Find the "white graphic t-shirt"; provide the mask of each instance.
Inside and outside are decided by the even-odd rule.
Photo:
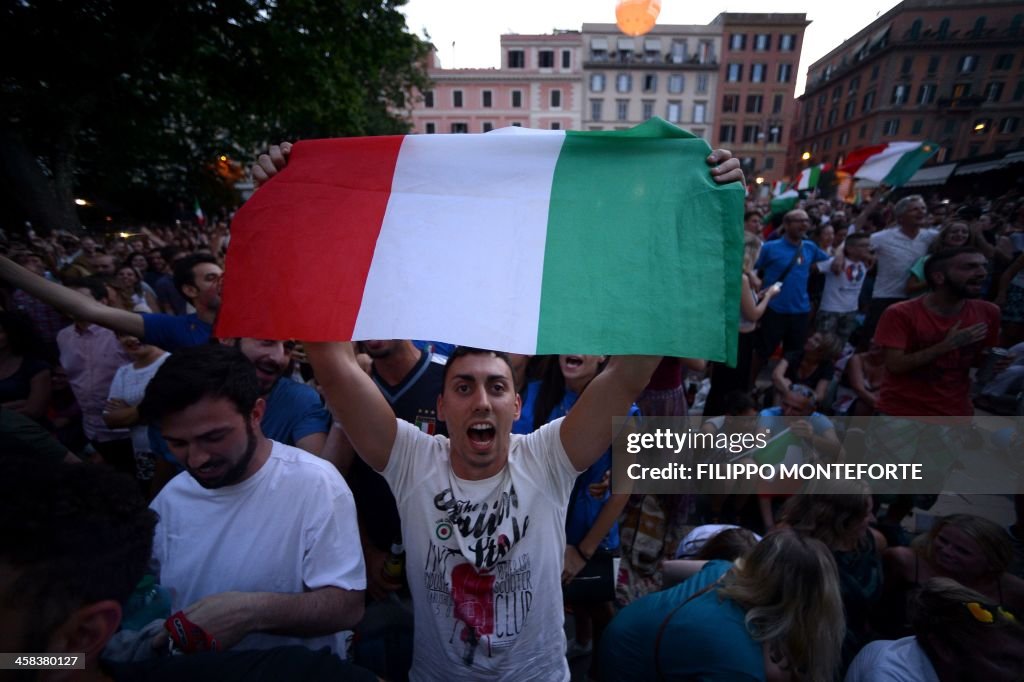
[[[576,473],[560,441],[561,418],[526,436],[512,435],[508,464],[499,474],[481,481],[457,479],[450,466],[450,443],[444,436],[431,436],[400,420],[393,450],[383,474],[395,496],[402,521],[408,579],[414,602],[415,632],[412,680],[568,680],[560,576],[564,560],[566,510]]]

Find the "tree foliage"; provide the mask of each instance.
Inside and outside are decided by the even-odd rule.
[[[4,64],[0,100],[0,168],[25,214],[44,227],[67,227],[74,223],[74,192],[112,199],[145,214],[144,205],[163,204],[216,188],[214,162],[221,153],[245,161],[269,142],[284,139],[401,133],[409,129],[397,112],[408,110],[410,94],[426,85],[424,62],[428,44],[408,32],[399,8],[406,0],[176,0],[156,4],[131,0],[7,0],[0,21],[0,47]]]

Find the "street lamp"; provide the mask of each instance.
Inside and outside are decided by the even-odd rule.
[[[811,157],[811,153],[806,151],[801,155],[801,159],[804,161],[809,161]]]

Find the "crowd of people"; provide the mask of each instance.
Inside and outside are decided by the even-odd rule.
[[[4,542],[0,544],[0,595],[15,616],[0,651],[85,652],[89,667],[119,678],[568,680],[571,672],[589,679],[943,680],[1024,678],[1024,495],[1015,496],[1016,524],[1007,527],[968,513],[945,516],[914,538],[904,517],[931,507],[937,495],[878,495],[864,484],[815,482],[795,494],[744,488],[677,496],[612,492],[611,418],[700,415],[705,432],[779,425],[795,434],[810,461],[915,461],[927,463],[939,486],[961,451],[954,428],[941,433],[904,417],[934,417],[956,426],[976,412],[1019,415],[1024,394],[1024,196],[945,198],[879,191],[858,204],[808,197],[781,216],[753,199],[746,205],[737,361],[580,355],[526,357],[426,340],[368,340],[356,344],[213,337],[231,217],[86,236],[6,232],[0,240],[0,452]],[[264,183],[286,164],[290,148],[283,144],[260,158],[253,177]],[[741,179],[737,162],[716,152],[708,161],[719,183]],[[846,428],[840,417],[879,417],[885,433]],[[1008,452],[1019,457],[1021,436],[1013,427],[1005,435]]]

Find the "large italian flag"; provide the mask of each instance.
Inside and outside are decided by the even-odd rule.
[[[858,179],[867,180],[897,188],[906,183],[939,148],[934,142],[894,142],[857,149],[851,153],[840,169]]]
[[[309,141],[295,144],[288,166],[253,195],[234,220],[217,332],[221,337],[294,338],[307,340],[426,339],[522,353],[661,354],[731,361],[735,354],[739,305],[744,190],[740,183],[714,184],[705,160],[711,149],[704,141],[657,118],[627,131],[581,133],[510,128],[485,134],[396,136]]]

